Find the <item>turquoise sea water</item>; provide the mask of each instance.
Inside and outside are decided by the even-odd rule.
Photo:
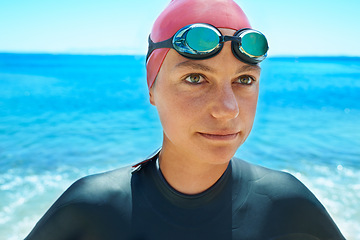
[[[112,169],[139,161],[160,146],[162,134],[156,111],[148,102],[143,56],[38,55],[34,54],[0,54],[0,239],[22,239],[50,206],[71,183],[82,176]],[[272,168],[291,172],[308,186],[325,206],[348,240],[360,238],[360,58],[269,58],[262,64],[261,89],[258,110],[253,130],[248,140],[235,155],[248,161]]]

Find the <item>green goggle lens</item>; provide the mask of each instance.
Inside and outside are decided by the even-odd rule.
[[[267,41],[265,37],[265,36],[259,33],[255,32],[245,33],[241,38],[241,44],[240,48],[247,54],[256,57],[262,56],[267,53],[268,47]]]
[[[195,51],[201,54],[203,51],[203,53],[207,53],[212,51],[216,48],[218,47],[220,40],[219,35],[212,29],[205,27],[197,27],[190,30],[189,30],[186,36],[186,41],[189,47],[193,49]]]

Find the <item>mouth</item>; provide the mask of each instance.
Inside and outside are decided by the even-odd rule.
[[[233,133],[205,133],[199,132],[200,135],[206,138],[211,140],[226,141],[232,140],[236,139],[239,134],[239,132]]]

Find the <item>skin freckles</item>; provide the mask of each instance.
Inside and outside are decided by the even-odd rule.
[[[201,60],[192,60],[182,57],[172,48],[167,55],[158,75],[156,82],[150,90],[150,102],[157,108],[163,128],[164,135],[163,140],[163,147],[159,158],[161,170],[168,183],[181,192],[191,194],[202,192],[214,184],[224,171],[237,149],[247,138],[251,130],[255,115],[259,89],[260,68],[256,65],[248,65],[235,58],[231,50],[230,42],[226,42],[218,55],[209,59]],[[233,35],[234,31],[227,29],[220,29],[224,35]]]

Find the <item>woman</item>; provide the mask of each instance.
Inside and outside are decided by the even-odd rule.
[[[251,130],[255,114],[259,89],[260,68],[258,64],[265,58],[268,48],[265,36],[252,28],[241,8],[231,0],[173,0],[156,20],[149,38],[149,49],[147,57],[147,77],[151,104],[157,108],[163,128],[163,146],[154,155],[137,165],[83,178],[72,185],[53,205],[26,239],[215,239],[344,239],[337,227],[321,204],[306,187],[291,175],[253,165],[233,157],[239,146],[245,141]]]

